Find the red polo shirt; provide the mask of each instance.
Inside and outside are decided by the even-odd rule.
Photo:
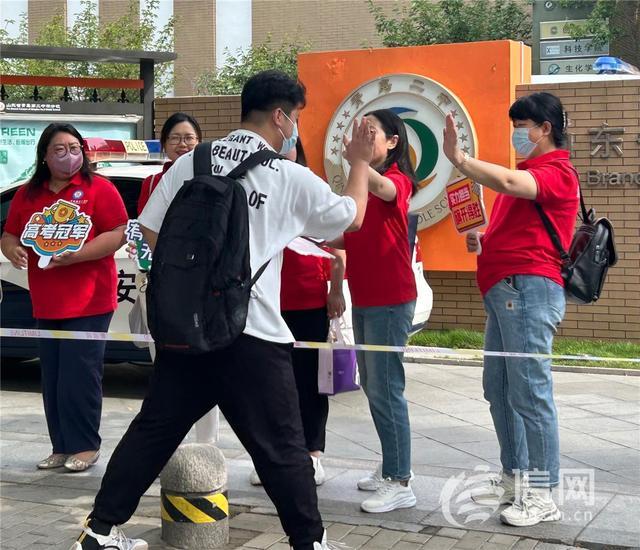
[[[396,188],[396,196],[394,200],[387,202],[369,192],[366,214],[360,231],[344,233],[345,246],[347,257],[348,282],[353,305],[357,307],[366,307],[402,304],[416,299],[417,294],[415,280],[412,269],[408,240],[408,210],[412,189],[411,181],[394,165],[383,175],[392,181]]]
[[[330,259],[314,256],[304,256],[285,247],[283,258],[283,262],[281,274],[281,311],[317,309],[327,306],[327,299],[330,264]]]
[[[569,158],[569,152],[565,150],[557,150],[519,163],[517,167],[530,172],[538,184],[536,201],[499,194],[494,204],[488,228],[482,239],[482,252],[478,257],[477,283],[483,296],[499,281],[511,275],[536,275],[549,278],[562,285],[561,260],[534,206],[534,202],[538,202],[552,222],[561,240],[563,248],[568,249],[572,240],[579,203],[578,179]]]
[[[44,270],[38,267],[39,256],[34,253],[31,247],[25,247],[28,253],[28,278],[33,308],[33,316],[38,319],[63,319],[103,314],[114,311],[117,306],[117,277],[115,260],[112,255],[96,260],[65,266],[54,267]],[[84,245],[100,234],[126,224],[128,217],[122,198],[111,182],[97,175],[89,182],[78,173],[72,177],[69,185],[56,194],[49,190],[48,183],[27,197],[25,185],[17,191],[10,205],[5,231],[20,238],[23,230],[33,214],[61,199],[78,205],[81,212],[91,217],[92,227]]]

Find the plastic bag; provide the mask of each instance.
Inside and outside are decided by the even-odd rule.
[[[320,349],[318,353],[318,390],[320,394],[331,395],[360,389],[355,350],[325,349]],[[343,333],[344,322],[342,318],[334,318],[330,323],[328,342],[346,343]]]
[[[130,330],[132,334],[150,334],[147,322],[146,301],[145,293],[147,284],[147,277],[146,273],[138,273],[136,277],[136,286],[138,290],[138,294],[128,316]],[[137,341],[133,344],[140,348],[148,348],[150,343]]]

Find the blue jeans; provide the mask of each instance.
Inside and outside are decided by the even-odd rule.
[[[550,359],[487,356],[484,360],[483,385],[485,397],[490,404],[490,409],[500,446],[502,467],[506,472],[528,471],[531,486],[556,486],[559,481],[559,440],[557,414],[554,402]],[[489,290],[483,299],[487,315],[484,350],[529,353],[551,353],[553,338],[565,312],[564,288],[544,276],[515,275],[500,281]]]
[[[381,444],[383,458],[382,469],[383,477],[395,480],[406,480],[410,479],[411,459],[411,436],[407,402],[403,394],[405,386],[405,376],[401,353],[358,351],[357,356],[361,385],[368,399],[371,413]],[[415,301],[402,304],[389,306],[363,307],[353,307],[353,323],[355,343],[405,346],[411,328],[415,306]]]

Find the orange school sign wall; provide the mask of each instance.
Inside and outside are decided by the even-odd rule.
[[[530,47],[511,41],[487,42],[300,54],[298,62],[299,77],[307,88],[307,107],[302,113],[300,129],[310,169],[323,175],[336,191],[341,191],[346,183],[348,167],[341,154],[342,134],[350,131],[353,120],[372,110],[383,108],[393,109],[405,121],[420,188],[412,200],[411,209],[419,214],[419,238],[426,270],[445,271],[475,271],[477,257],[466,252],[464,237],[457,233],[447,207],[446,184],[459,178],[459,173],[448,163],[441,150],[444,116],[452,110],[458,128],[461,149],[478,158],[507,166],[514,166],[515,160],[510,143],[511,131],[508,110],[516,95],[516,85],[530,82]],[[491,210],[496,195],[489,191],[484,194],[487,211]]]

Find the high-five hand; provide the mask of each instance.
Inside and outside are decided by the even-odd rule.
[[[458,146],[458,133],[455,125],[455,121],[453,116],[450,112],[446,117],[445,127],[443,131],[443,151],[445,155],[454,166],[457,166],[464,161],[464,156]]]
[[[344,144],[343,156],[350,164],[355,160],[360,160],[364,161],[368,164],[370,163],[373,155],[373,148],[375,136],[371,131],[369,122],[363,118],[359,124],[357,119],[354,119],[351,139],[348,138],[346,134],[343,137],[343,146]]]

